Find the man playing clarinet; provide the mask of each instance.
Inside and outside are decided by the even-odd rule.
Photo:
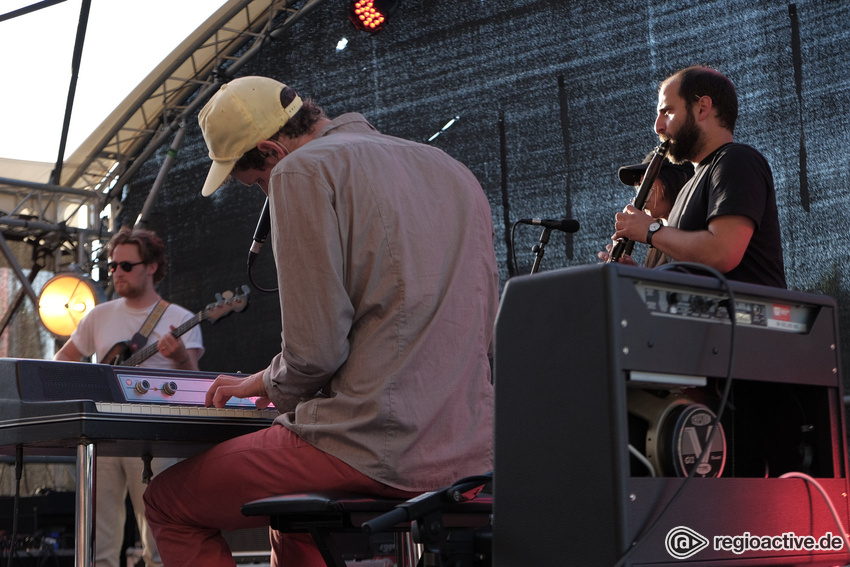
[[[693,162],[695,174],[679,193],[666,225],[631,205],[616,215],[614,240],[625,239],[646,243],[674,261],[699,263],[715,269],[733,280],[786,288],[775,192],[771,169],[765,158],[753,147],[733,142],[733,134],[738,111],[737,95],[731,81],[719,72],[706,67],[696,66],[678,71],[663,81],[659,88],[655,130],[661,140],[670,142],[668,156],[673,163]]]

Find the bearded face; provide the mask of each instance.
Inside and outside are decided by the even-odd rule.
[[[684,162],[693,160],[702,150],[705,145],[703,133],[698,127],[692,110],[688,109],[686,113],[686,118],[684,124],[674,133],[668,133],[659,137],[663,140],[670,139],[670,146],[668,152],[668,157],[672,163],[680,164]]]

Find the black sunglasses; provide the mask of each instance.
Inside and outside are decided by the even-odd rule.
[[[134,263],[128,261],[116,262],[112,261],[107,264],[107,266],[109,273],[114,273],[119,266],[124,272],[130,272],[136,266],[140,264],[144,264],[146,262],[141,261]]]

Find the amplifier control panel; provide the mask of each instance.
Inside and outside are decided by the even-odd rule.
[[[665,286],[654,283],[636,282],[635,287],[650,313],[657,316],[682,318],[691,320],[696,319],[711,322],[730,324],[728,295],[709,291]],[[795,333],[806,333],[817,314],[817,308],[813,306],[770,301],[745,297],[736,295],[734,300],[735,304],[735,324],[751,327]]]

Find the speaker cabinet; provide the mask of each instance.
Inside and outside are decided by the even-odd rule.
[[[848,524],[846,451],[836,303],[828,297],[733,282],[735,326],[730,323],[730,297],[721,281],[711,277],[609,264],[600,264],[513,278],[506,284],[496,324],[495,379],[496,398],[494,508],[494,564],[498,567],[577,565],[690,565],[839,565],[850,558],[825,499],[811,483],[786,473],[809,475],[825,490],[845,528]],[[728,403],[720,408],[728,384]],[[719,427],[711,417],[722,413]]]

